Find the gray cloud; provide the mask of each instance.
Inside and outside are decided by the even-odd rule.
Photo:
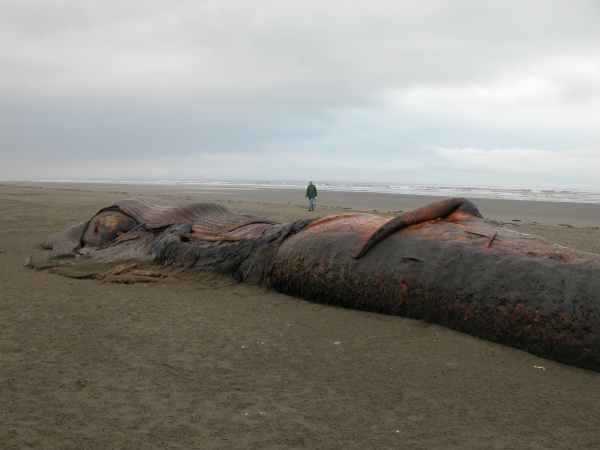
[[[441,162],[451,153],[462,168],[477,155],[477,171],[496,184],[521,180],[499,169],[498,161],[512,161],[532,167],[540,156],[565,168],[560,183],[598,186],[599,168],[582,177],[576,174],[598,162],[592,153],[580,149],[599,148],[600,64],[600,5],[594,1],[480,1],[381,2],[197,1],[1,1],[0,38],[1,151],[3,162],[0,178],[95,178],[101,170],[104,177],[127,178],[138,172],[161,178],[200,177],[299,178],[298,165],[317,172],[311,178],[403,181],[408,177],[431,183],[447,176]],[[532,171],[529,183],[545,183],[557,176],[553,167]],[[475,183],[481,180],[474,171],[465,172]]]

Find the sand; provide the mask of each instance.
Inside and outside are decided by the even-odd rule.
[[[24,267],[25,260],[46,261],[47,253],[40,245],[49,234],[86,219],[116,200],[142,194],[180,201],[216,200],[237,212],[252,212],[283,220],[356,211],[392,213],[427,204],[433,197],[320,192],[315,213],[308,213],[302,191],[200,191],[181,187],[93,184],[6,183],[0,186],[0,288],[0,448],[330,448],[494,448],[531,449],[600,447],[600,374],[560,364],[424,322],[315,304],[256,286],[237,283],[229,277],[198,274],[167,283],[122,285],[91,280],[76,280]],[[489,200],[476,200],[484,215],[518,231],[545,236],[563,245],[600,253],[600,205]]]

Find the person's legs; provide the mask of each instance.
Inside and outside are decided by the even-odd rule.
[[[315,210],[314,209],[314,198],[309,198],[309,206],[308,210],[311,211]]]

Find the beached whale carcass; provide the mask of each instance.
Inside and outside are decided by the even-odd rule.
[[[134,261],[143,261],[230,274],[238,280],[271,286],[279,292],[319,302],[430,321],[489,340],[525,350],[533,354],[580,367],[600,371],[600,255],[563,247],[546,239],[509,230],[482,218],[476,206],[467,200],[455,198],[441,200],[393,218],[370,214],[354,213],[283,223],[251,215],[236,214],[217,204],[200,202],[183,205],[151,198],[133,198],[121,201],[101,210],[91,219],[48,237],[43,247],[53,250],[51,257],[77,256],[75,261],[95,261],[115,264]]]

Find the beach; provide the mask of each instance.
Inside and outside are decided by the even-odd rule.
[[[331,449],[396,448],[584,449],[600,448],[600,373],[575,368],[424,322],[322,305],[283,295],[264,287],[239,283],[227,276],[196,273],[157,283],[127,285],[93,280],[77,280],[25,267],[26,259],[44,263],[49,253],[40,246],[48,235],[83,221],[117,200],[143,195],[180,202],[215,201],[238,213],[253,213],[283,221],[358,211],[390,215],[416,208],[436,199],[430,196],[319,191],[315,212],[308,212],[303,191],[199,189],[193,187],[75,183],[3,182],[0,186],[1,341],[0,346],[0,447],[5,448],[324,448]],[[600,204],[475,199],[484,216],[518,232],[541,235],[561,245],[600,254]]]

